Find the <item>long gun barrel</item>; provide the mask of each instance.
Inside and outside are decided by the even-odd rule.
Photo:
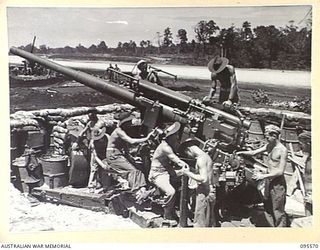
[[[138,86],[141,96],[148,98],[154,101],[159,100],[162,105],[162,114],[167,118],[181,121],[182,118],[174,112],[175,107],[176,108],[186,112],[191,106],[208,116],[221,116],[228,120],[245,128],[249,128],[251,122],[241,119],[238,117],[218,109],[200,104],[193,104],[193,99],[190,97],[161,86],[159,86],[144,80],[139,80]],[[83,72],[71,69],[37,56],[33,54],[11,46],[10,51],[11,53],[33,61],[39,64],[65,75],[89,87],[112,96],[120,100],[136,106],[143,106],[139,97],[139,93],[122,88],[115,84],[106,81]]]
[[[60,73],[73,79],[78,82],[83,84],[96,90],[114,97],[122,101],[139,107],[143,107],[142,100],[133,92],[123,88],[119,88],[119,86],[105,81],[101,79],[80,71],[74,70],[67,67],[62,66],[54,62],[44,59],[33,54],[17,48],[11,46],[10,51],[11,53],[33,61],[41,65]],[[174,121],[174,120],[185,123],[186,119],[174,113],[171,107],[166,105],[162,105],[162,115],[167,118]]]

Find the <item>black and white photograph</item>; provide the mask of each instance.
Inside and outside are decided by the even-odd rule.
[[[249,228],[310,228],[314,226],[313,216],[312,133],[311,118],[313,5],[272,5],[173,7],[73,7],[6,6],[7,36],[7,83],[9,91],[10,159],[8,182],[9,206],[8,228],[10,233],[56,232],[106,230],[140,230],[162,228],[169,230],[204,228]]]

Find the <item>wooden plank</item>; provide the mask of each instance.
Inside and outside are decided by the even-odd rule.
[[[93,210],[103,210],[106,208],[105,203],[105,194],[98,194],[86,192],[79,192],[79,190],[76,191],[72,188],[63,188],[51,189],[40,187],[34,188],[32,194],[34,195],[50,201],[51,200],[58,203],[65,204],[73,206],[80,207]]]

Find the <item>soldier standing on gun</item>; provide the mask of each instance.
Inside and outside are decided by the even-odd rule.
[[[210,156],[205,152],[199,148],[199,143],[196,139],[189,138],[183,142],[180,146],[179,151],[181,155],[185,155],[196,160],[195,171],[191,172],[189,168],[184,168],[182,171],[183,175],[185,175],[197,182],[196,195],[196,199],[194,221],[194,227],[208,227],[215,226],[214,206],[215,204],[215,191],[211,181],[212,171],[212,165],[213,163]]]
[[[227,58],[216,56],[208,64],[208,68],[211,73],[212,86],[210,90],[209,95],[204,98],[204,101],[210,101],[213,97],[215,95],[217,83],[218,81],[220,84],[220,88],[219,103],[229,106],[234,103],[238,103],[239,101],[237,81],[236,79],[235,70],[233,66],[228,64],[230,62]]]
[[[264,201],[265,215],[268,222],[270,226],[275,227],[287,227],[287,219],[285,211],[286,195],[286,182],[284,177],[284,173],[288,154],[287,149],[279,140],[280,128],[274,125],[267,125],[265,128],[265,134],[268,144],[258,149],[249,151],[240,151],[236,154],[248,155],[252,156],[264,152],[268,152],[268,159],[267,163],[268,167],[268,173],[264,174],[265,173],[255,172],[252,178],[257,181],[261,180],[265,180],[265,196]]]
[[[114,69],[119,72],[121,72],[121,71],[117,64],[115,64],[115,68]]]
[[[115,74],[113,74],[114,72],[112,71],[114,68],[112,64],[110,63],[108,68],[106,69],[103,77],[111,80],[112,82],[114,77],[112,76]]]

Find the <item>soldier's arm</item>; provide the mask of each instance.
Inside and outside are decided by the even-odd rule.
[[[206,161],[200,159],[196,161],[199,168],[199,174],[192,173],[191,171],[187,170],[184,173],[184,174],[193,179],[201,183],[204,183],[208,181],[208,175],[207,170]]]
[[[125,133],[126,132],[121,129],[118,129],[117,134],[121,139],[130,144],[136,144],[144,142],[148,140],[150,136],[148,135],[147,137],[141,138],[132,138]]]
[[[246,155],[253,156],[260,153],[265,152],[267,149],[267,145],[264,145],[264,146],[255,150],[243,151],[239,151],[235,153],[238,155]]]
[[[231,100],[234,98],[237,93],[238,90],[236,77],[235,70],[235,68],[233,66],[229,65],[227,66],[230,73],[230,77],[231,87],[229,97],[228,99]]]
[[[163,150],[164,152],[170,160],[176,164],[180,167],[187,167],[188,165],[187,163],[182,160],[175,154],[170,146],[164,146]]]
[[[79,137],[82,137],[89,128],[89,123],[91,122],[88,122],[83,130],[80,132]]]
[[[93,147],[92,154],[95,160],[98,164],[98,165],[104,169],[107,169],[107,167],[98,156],[94,148]]]
[[[214,94],[215,95],[217,83],[217,74],[215,73],[211,73],[211,79],[212,83],[209,93],[209,98],[213,98]]]

